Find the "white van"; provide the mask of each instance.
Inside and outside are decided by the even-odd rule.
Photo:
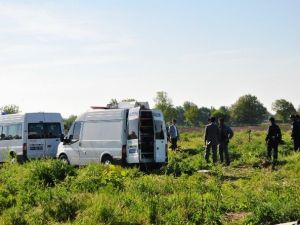
[[[55,157],[57,152],[57,148],[60,142],[63,131],[63,121],[62,116],[58,113],[27,113],[21,114],[0,115],[0,132],[1,136],[0,141],[0,162],[5,162],[11,157],[15,158],[19,161],[22,161],[26,159],[33,159],[47,157]]]
[[[144,107],[135,107],[130,109],[126,108],[109,109],[105,108],[96,109],[87,112],[80,116],[73,124],[63,143],[59,144],[57,157],[73,165],[84,165],[93,162],[101,162],[107,164],[115,163],[138,164],[144,163],[159,164],[163,164],[167,162],[167,141],[166,126],[161,112],[157,110],[151,110]]]

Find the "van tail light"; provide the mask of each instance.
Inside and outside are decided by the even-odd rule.
[[[122,160],[125,164],[127,155],[126,149],[127,151],[127,147],[128,146],[124,145],[122,147]]]
[[[25,143],[23,143],[23,150],[22,148],[23,154],[23,158],[26,159],[27,159],[27,144]]]
[[[165,145],[166,157],[166,162],[168,162],[168,144]]]

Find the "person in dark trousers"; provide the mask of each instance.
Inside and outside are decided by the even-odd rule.
[[[291,137],[293,141],[294,145],[294,149],[295,151],[299,151],[300,149],[300,125],[299,114],[298,116],[294,115],[290,115],[292,116],[290,117],[292,122],[292,132]]]
[[[231,138],[232,140],[233,135],[234,135],[233,131],[230,127],[225,124],[224,118],[220,118],[219,121],[219,132],[220,130],[219,136],[220,134],[219,141],[220,141],[219,146],[219,150],[220,160],[222,164],[224,161],[224,155],[225,157],[225,162],[228,167],[230,164],[230,159],[228,149],[228,145]]]
[[[175,118],[174,120],[173,118],[172,123],[169,128],[169,135],[171,144],[171,148],[173,151],[177,149],[178,145],[177,147],[177,142],[179,139],[179,132],[176,126],[176,122],[177,122]]]
[[[272,158],[272,150],[273,152],[273,164],[277,164],[276,163],[278,159],[278,146],[282,139],[281,129],[279,127],[276,123],[274,118],[272,117],[268,120],[270,121],[270,125],[268,129],[266,138],[267,148],[267,154],[268,160],[271,160]]]
[[[209,159],[211,150],[212,150],[212,154],[213,162],[216,163],[217,161],[217,147],[219,143],[219,128],[217,124],[216,125],[216,121],[215,117],[211,117],[210,119],[210,123],[205,127],[205,132],[204,139],[206,147],[205,160],[206,158],[207,163],[209,163]]]

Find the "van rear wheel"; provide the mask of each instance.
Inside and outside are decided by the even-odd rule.
[[[59,158],[63,163],[64,161],[64,163],[69,165],[70,163],[67,156],[63,154],[64,155],[60,155]]]
[[[103,157],[101,161],[101,163],[106,164],[104,165],[109,165],[113,164],[113,158],[111,156],[107,155],[103,156]]]

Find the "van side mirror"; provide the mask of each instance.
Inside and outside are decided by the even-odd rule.
[[[68,138],[68,139],[71,143],[73,139],[73,135],[70,135]]]
[[[60,137],[60,141],[63,142],[64,142],[65,138],[64,134],[61,134]]]

